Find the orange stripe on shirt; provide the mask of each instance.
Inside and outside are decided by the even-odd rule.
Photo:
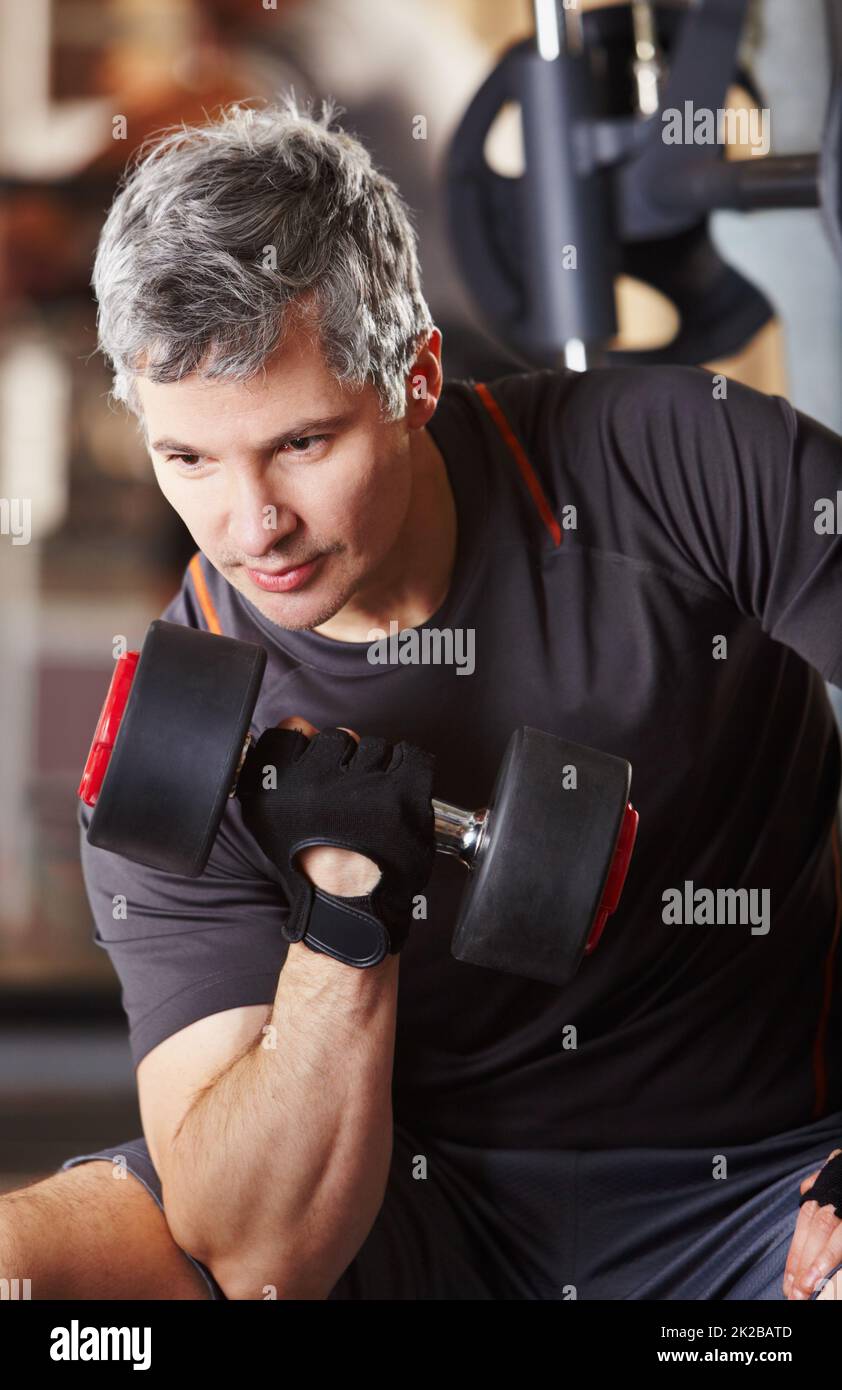
[[[200,556],[202,552],[197,552],[189,563],[189,572],[192,579],[198,601],[209,631],[218,635],[222,635],[222,628],[214,605],[209,593],[205,577],[201,565]]]
[[[827,1079],[825,1059],[825,1040],[832,997],[835,959],[842,920],[842,870],[840,866],[840,844],[842,840],[842,827],[838,817],[834,819],[832,839],[832,854],[834,867],[836,898],[836,916],[834,933],[824,964],[824,983],[822,1007],[813,1050],[813,1065],[815,1081],[815,1097],[813,1118],[820,1118],[825,1112],[827,1089]]]
[[[500,406],[484,383],[474,383],[474,388],[485,406],[514,458],[542,521],[549,532],[556,546],[561,545],[562,535],[560,526],[553,514],[539,480]]]

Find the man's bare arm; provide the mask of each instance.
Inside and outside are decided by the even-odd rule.
[[[391,1093],[399,956],[389,956],[378,966],[362,970],[342,964],[299,943],[290,946],[268,1025],[242,1055],[198,1094],[159,1161],[167,1219],[177,1243],[209,1268],[229,1298],[262,1298],[264,1285],[273,1285],[278,1298],[325,1298],[367,1237],[383,1201],[392,1151]]]
[[[158,1160],[167,1220],[178,1244],[210,1269],[228,1298],[261,1298],[266,1284],[281,1298],[326,1298],[367,1237],[383,1202],[394,1142],[391,1094],[400,953],[389,954],[379,965],[359,970],[299,943],[290,944],[267,1029],[196,1096]],[[311,845],[300,852],[297,865],[320,888],[341,898],[368,894],[381,877],[377,864],[362,854],[327,845]],[[297,715],[281,723],[312,737],[318,730]]]

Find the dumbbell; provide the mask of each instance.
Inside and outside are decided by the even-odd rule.
[[[436,849],[461,861],[470,871],[450,949],[458,960],[557,985],[566,984],[596,945],[622,891],[636,835],[638,815],[628,800],[632,769],[627,761],[525,726],[511,734],[487,806],[474,812],[434,799]],[[238,777],[253,739],[249,729],[266,664],[266,651],[258,645],[157,619],[151,624],[140,652],[130,651],[117,661],[77,793],[93,811],[86,835],[90,844],[152,868],[198,878],[204,870],[229,798],[236,794]]]

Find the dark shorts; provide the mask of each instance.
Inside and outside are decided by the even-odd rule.
[[[783,1301],[782,1275],[799,1208],[799,1183],[842,1144],[842,1109],[813,1123],[749,1144],[687,1149],[633,1148],[601,1151],[477,1149],[449,1142],[422,1140],[396,1124],[393,1159],[385,1200],[367,1240],[328,1297],[332,1299],[749,1300]],[[163,1210],[160,1182],[143,1138],[65,1160],[62,1171],[82,1162],[121,1157]],[[189,1256],[217,1300],[225,1297],[209,1270]],[[727,1176],[714,1177],[716,1160],[721,1154],[727,1162]]]

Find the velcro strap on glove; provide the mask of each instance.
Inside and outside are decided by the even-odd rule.
[[[391,745],[382,739],[364,735],[358,744],[345,730],[330,728],[309,739],[297,731],[273,728],[265,731],[248,752],[237,787],[246,826],[282,875],[291,906],[283,935],[353,965],[367,966],[402,948],[409,931],[413,895],[424,887],[434,867],[435,848],[432,788],[434,757],[406,742]],[[381,871],[380,880],[367,896],[338,898],[315,886],[295,864],[298,851],[317,844],[352,850],[372,860]]]
[[[363,968],[378,964],[391,951],[392,943],[384,925],[370,910],[370,897],[339,898],[315,888],[302,940],[313,950],[327,954],[344,963]]]

